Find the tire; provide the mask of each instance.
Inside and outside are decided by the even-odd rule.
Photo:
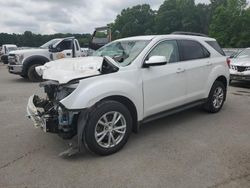
[[[38,75],[36,71],[35,72],[35,67],[40,66],[42,65],[39,64],[34,64],[30,66],[28,70],[28,73],[27,74],[30,81],[34,82],[38,82],[42,81],[42,77]]]
[[[19,76],[25,79],[29,78],[28,77],[27,75],[21,75]]]
[[[110,101],[102,101],[94,107],[92,109],[89,114],[87,122],[84,131],[84,139],[83,141],[89,150],[94,153],[100,155],[109,155],[114,153],[120,150],[126,144],[131,132],[132,128],[132,118],[130,113],[128,109],[122,104],[118,102],[109,100]],[[114,122],[112,125],[112,121]],[[106,116],[106,121],[105,119]]]
[[[216,113],[220,111],[223,106],[226,96],[226,89],[223,83],[219,81],[215,81],[210,91],[209,95],[205,104],[204,107],[205,110],[210,113]]]

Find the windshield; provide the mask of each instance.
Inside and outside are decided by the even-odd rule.
[[[125,41],[118,41],[110,43],[99,49],[92,54],[94,56],[108,56],[112,58],[119,64],[122,66],[126,66],[130,64],[140,53],[147,45],[150,41],[146,40],[129,40]]]
[[[60,41],[62,39],[53,39],[49,41],[41,46],[39,47],[43,48],[47,48],[50,46],[48,45],[53,45]]]
[[[246,49],[239,53],[236,57],[237,58],[250,58],[250,49],[248,49],[250,48]]]
[[[14,51],[17,50],[17,47],[8,47],[7,50],[8,48],[8,52]]]

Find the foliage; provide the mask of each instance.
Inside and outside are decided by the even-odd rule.
[[[214,11],[209,29],[209,34],[213,37],[214,37],[220,42],[222,46],[227,47],[247,47],[250,43],[250,35],[249,31],[250,27],[250,18],[249,13],[250,9],[245,7],[247,7],[246,0],[227,0],[226,3],[220,4]]]
[[[113,38],[118,38],[131,36],[149,34],[153,34],[154,19],[155,15],[155,11],[152,10],[149,5],[145,4],[141,5],[138,5],[131,8],[123,9],[121,13],[116,17],[115,21],[112,25],[112,28]]]
[[[22,34],[14,34],[16,33],[10,34],[4,33],[0,33],[0,45],[5,44],[16,44],[17,46],[26,47],[38,47],[50,40],[56,38],[62,38],[74,36],[76,38],[77,38],[81,46],[87,46],[90,40],[91,36],[90,34],[65,34],[59,33],[51,35],[47,35],[35,34],[30,31],[26,31]]]

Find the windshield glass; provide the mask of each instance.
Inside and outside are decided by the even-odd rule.
[[[122,66],[126,66],[130,64],[140,53],[147,45],[150,41],[146,40],[128,40],[126,41],[116,41],[106,45],[103,47],[99,49],[92,54],[94,56],[108,56],[112,58],[119,64]]]
[[[50,46],[48,45],[53,45],[60,41],[62,39],[53,39],[49,41],[41,46],[39,47],[43,48],[47,48]]]
[[[17,47],[8,47],[7,50],[8,48],[8,52],[14,51],[17,50]]]
[[[250,58],[250,49],[246,49],[244,50],[237,55],[236,58]]]

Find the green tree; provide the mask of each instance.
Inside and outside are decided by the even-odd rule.
[[[132,36],[139,35],[143,35],[147,33],[153,33],[153,28],[155,12],[151,9],[149,5],[145,4],[142,5],[138,5],[131,8],[123,9],[121,13],[116,17],[115,21],[112,25],[111,23],[112,29],[112,33],[113,37],[111,38],[116,38]]]
[[[156,16],[155,22],[155,27],[158,34],[167,34],[176,31],[185,31],[200,32],[204,30],[200,28],[200,24],[201,20],[199,20],[200,15],[197,14],[202,14],[205,12],[201,11],[199,13],[194,0],[166,0],[160,7]],[[202,18],[205,19],[207,18]]]
[[[211,23],[209,29],[209,34],[213,37],[217,39],[223,47],[243,47],[248,44],[240,39],[243,37],[245,38],[250,35],[246,33],[250,32],[249,31],[249,17],[248,8],[246,11],[246,7],[247,5],[246,0],[227,0],[227,2],[218,6],[215,10],[212,17]]]

